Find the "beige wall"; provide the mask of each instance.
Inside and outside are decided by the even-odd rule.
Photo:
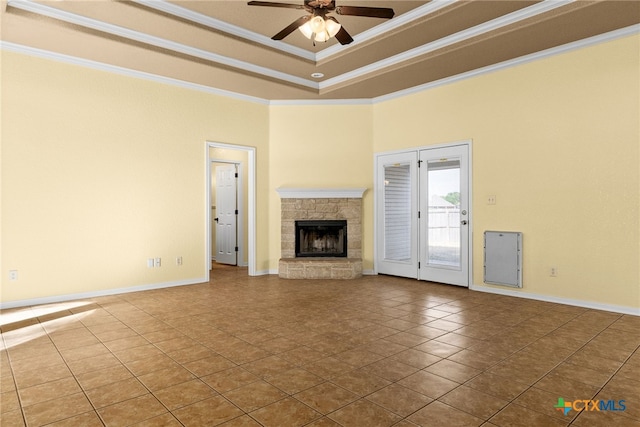
[[[535,294],[640,308],[639,195],[640,136],[639,129],[639,37],[628,37],[460,82],[374,106],[374,152],[472,139],[473,163],[474,284],[483,284],[483,231],[488,230],[523,231],[523,291]],[[486,205],[487,195],[497,195],[497,205]],[[558,277],[549,277],[550,266],[557,267]]]
[[[373,105],[309,106],[269,106],[212,95],[2,51],[2,252],[1,269],[2,303],[80,293],[95,293],[146,285],[182,283],[205,278],[206,140],[256,147],[257,272],[275,271],[280,254],[279,187],[366,187],[363,217],[364,270],[373,269],[373,153],[473,139],[474,284],[482,284],[482,231],[492,229],[524,232],[524,293],[640,308],[640,211],[640,187],[638,54],[640,37],[629,37]],[[162,268],[147,269],[146,258],[163,257]],[[8,270],[19,270],[19,281],[8,282]],[[497,195],[497,205],[485,205],[486,195]],[[547,273],[550,266],[558,267],[558,276],[552,279]],[[175,256],[183,256],[184,266],[175,266]]]
[[[205,257],[206,161],[205,140],[265,148],[268,136],[268,107],[161,84],[2,51],[2,302],[83,293],[92,293],[137,286],[190,282],[209,277]],[[147,268],[146,259],[162,257],[162,268]],[[264,222],[258,230],[258,241],[266,245],[267,226]],[[258,251],[258,265],[267,265],[266,249]],[[19,280],[8,282],[8,270],[19,271]],[[266,191],[266,181],[258,181],[258,190]],[[260,170],[268,170],[265,160],[257,165]],[[183,256],[183,266],[177,266],[174,259]]]
[[[272,106],[270,114],[270,154],[269,158],[270,176],[270,218],[280,218],[280,199],[275,190],[282,187],[292,188],[349,188],[362,187],[367,188],[363,200],[363,269],[373,269],[373,194],[372,109],[371,105],[353,106],[335,106]],[[276,270],[280,256],[280,220],[270,222],[269,237],[269,246],[271,257],[270,270]]]

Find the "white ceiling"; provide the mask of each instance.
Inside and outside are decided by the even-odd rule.
[[[354,39],[353,43],[342,46],[335,39],[315,45],[296,30],[280,42],[269,38],[307,12],[297,9],[249,6],[246,1],[84,0],[43,1],[9,0],[2,4],[1,16],[3,48],[156,77],[197,87],[265,101],[372,100],[527,58],[533,55],[595,38],[637,32],[640,15],[640,1],[507,0],[359,1],[335,0],[338,6],[392,7],[396,15],[390,20],[333,14]],[[302,5],[303,0],[283,1]],[[312,73],[323,73],[321,78],[313,78]]]

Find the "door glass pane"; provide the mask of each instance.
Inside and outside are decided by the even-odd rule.
[[[429,264],[460,269],[460,254],[461,250],[460,231],[460,161],[456,159],[442,159],[427,162],[428,202],[428,245],[427,249],[428,255],[427,259]]]
[[[399,261],[406,261],[411,259],[411,172],[409,164],[400,164],[396,165],[384,165],[384,255],[385,259]]]

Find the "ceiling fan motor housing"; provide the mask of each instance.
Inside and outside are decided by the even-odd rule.
[[[324,9],[331,10],[335,9],[335,1],[333,0],[304,0],[304,5],[313,9]]]

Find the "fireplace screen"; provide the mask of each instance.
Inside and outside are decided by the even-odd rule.
[[[295,221],[295,249],[296,257],[347,257],[347,220],[306,220],[304,221]]]

